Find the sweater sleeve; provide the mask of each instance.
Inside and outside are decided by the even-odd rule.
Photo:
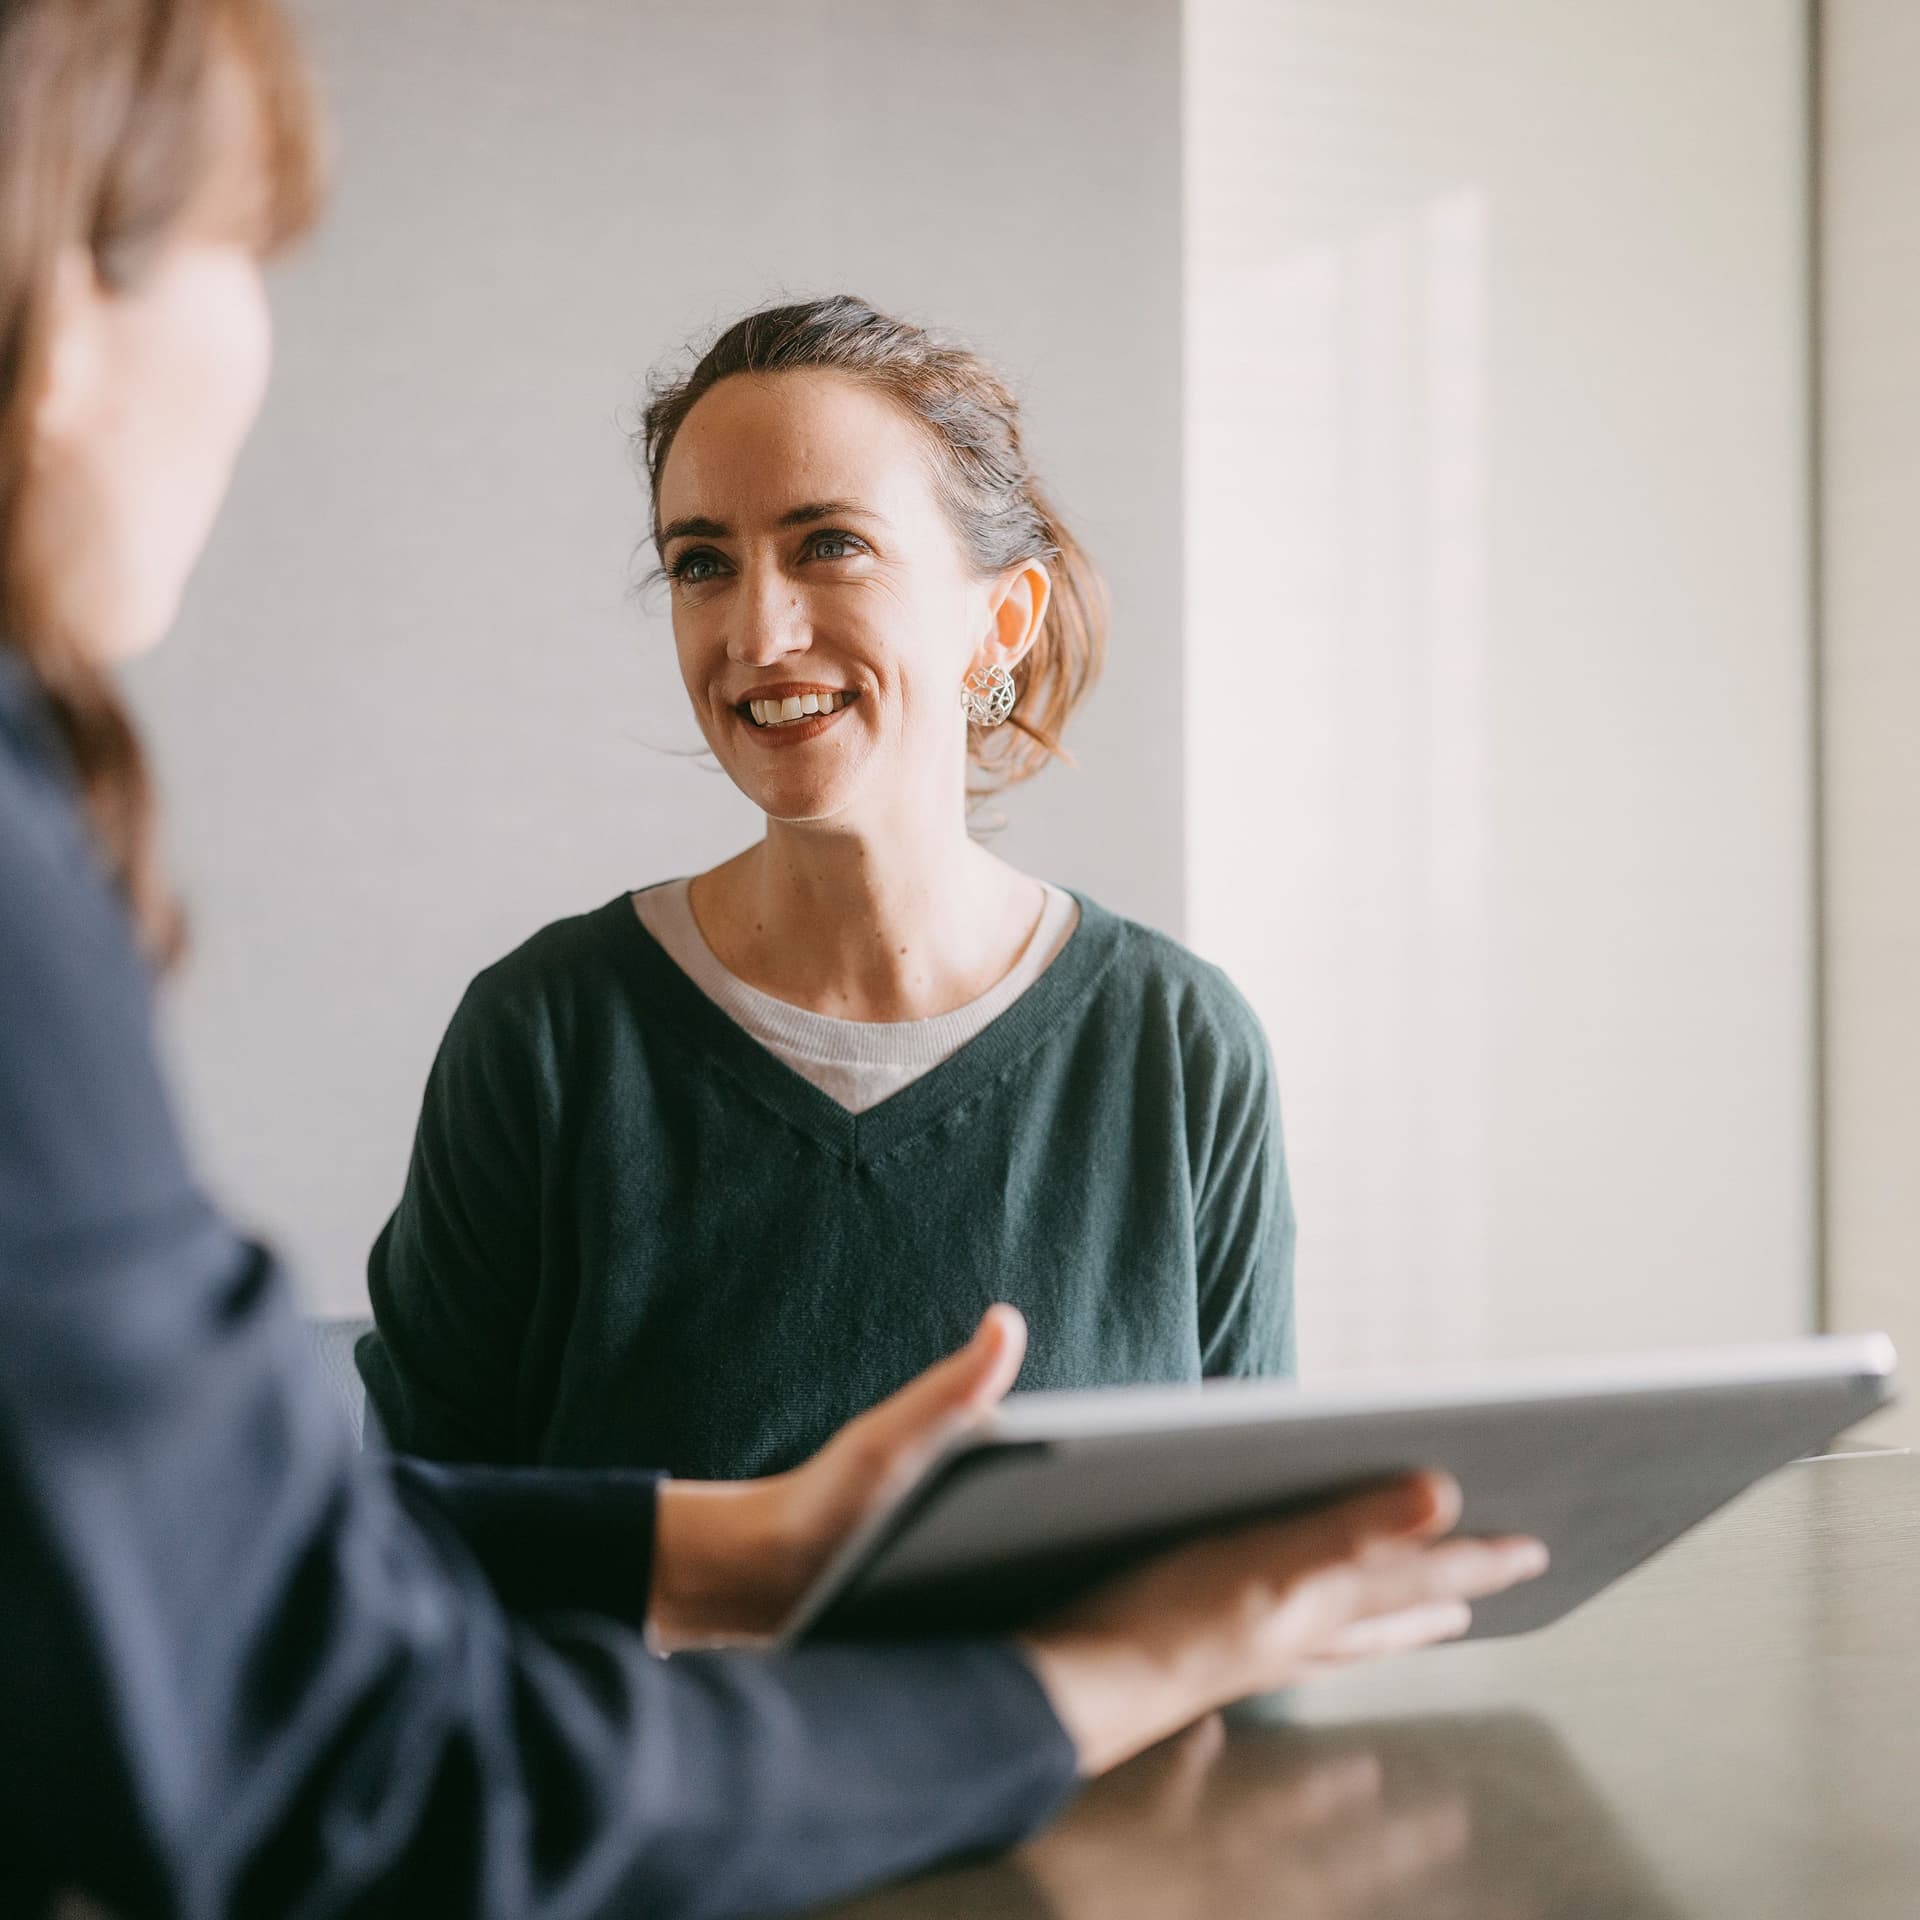
[[[370,1254],[367,1280],[376,1327],[359,1342],[356,1358],[374,1415],[395,1452],[434,1460],[507,1464],[525,1457],[515,1424],[520,1362],[537,1285],[539,1252],[539,1163],[535,1053],[493,1003],[486,974],[463,996],[430,1072],[403,1193]]]
[[[656,1661],[633,1632],[591,1615],[524,1615],[504,1608],[467,1539],[432,1502],[400,1498],[384,1465],[359,1454],[308,1359],[284,1277],[222,1221],[189,1179],[155,1059],[144,975],[64,795],[26,781],[0,724],[0,1621],[0,1715],[17,1761],[0,1802],[0,1884],[85,1891],[115,1910],[159,1915],[321,1912],[710,1916],[789,1910],[961,1850],[1008,1844],[1048,1816],[1072,1787],[1074,1755],[1033,1674],[1010,1648],[985,1642]]]
[[[1274,1073],[1264,1034],[1252,1012],[1220,975],[1218,1005],[1189,1045],[1188,1127],[1194,1172],[1196,1263],[1202,1370],[1205,1376],[1292,1376],[1296,1364],[1293,1279],[1295,1224]]]

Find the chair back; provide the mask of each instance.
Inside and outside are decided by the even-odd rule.
[[[310,1347],[318,1367],[347,1414],[357,1444],[364,1443],[365,1391],[352,1355],[358,1339],[373,1328],[372,1319],[362,1316],[311,1318],[304,1323]]]

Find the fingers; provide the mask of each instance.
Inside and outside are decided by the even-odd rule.
[[[1372,1591],[1388,1604],[1368,1609],[1372,1612],[1399,1611],[1403,1607],[1457,1600],[1470,1601],[1486,1598],[1543,1573],[1548,1565],[1548,1550],[1538,1540],[1461,1538],[1441,1542],[1410,1558],[1406,1565],[1384,1568]]]
[[[1324,1664],[1334,1665],[1378,1658],[1458,1638],[1471,1628],[1472,1610],[1465,1600],[1448,1600],[1428,1603],[1393,1613],[1379,1614],[1352,1622],[1333,1637],[1319,1658]]]
[[[1448,1476],[1426,1473],[1384,1486],[1306,1516],[1250,1528],[1217,1544],[1250,1586],[1242,1591],[1264,1620],[1258,1637],[1305,1665],[1334,1664],[1422,1644],[1465,1631],[1467,1605],[1542,1573],[1548,1558],[1541,1542],[1522,1538],[1436,1537],[1460,1517],[1460,1490]]]
[[[1457,1525],[1462,1509],[1462,1493],[1456,1480],[1445,1472],[1427,1471],[1409,1475],[1338,1502],[1296,1523],[1302,1546],[1323,1545],[1331,1559],[1351,1559],[1380,1541],[1441,1539]]]
[[[1011,1390],[1023,1366],[1028,1336],[1027,1324],[1021,1312],[1011,1304],[1000,1303],[988,1308],[968,1345],[952,1357],[964,1379],[971,1368],[971,1378],[961,1397],[960,1412],[984,1412],[999,1402]]]
[[[1023,1316],[1009,1304],[990,1307],[967,1344],[931,1367],[861,1418],[865,1439],[883,1454],[934,1442],[954,1427],[989,1410],[1010,1390],[1024,1360],[1027,1332]]]
[[[1276,1579],[1303,1578],[1322,1569],[1357,1562],[1383,1546],[1443,1538],[1458,1521],[1462,1497],[1457,1482],[1444,1473],[1424,1472],[1405,1476],[1306,1513],[1250,1526],[1234,1537],[1235,1549],[1269,1559]]]
[[[1446,1539],[1461,1517],[1462,1499],[1457,1482],[1442,1472],[1416,1474],[1340,1501],[1311,1514],[1255,1525],[1237,1536],[1234,1551],[1268,1563],[1268,1580],[1286,1585],[1309,1582],[1322,1575],[1336,1576],[1382,1595],[1391,1603],[1355,1610],[1368,1613],[1395,1611],[1431,1600],[1480,1598],[1544,1571],[1547,1553],[1541,1542],[1521,1537]]]
[[[1462,1538],[1377,1552],[1328,1570],[1315,1611],[1331,1637],[1347,1632],[1356,1624],[1431,1609],[1446,1609],[1496,1594],[1545,1570],[1547,1550],[1537,1541]]]

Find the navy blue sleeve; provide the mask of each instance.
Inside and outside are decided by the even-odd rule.
[[[308,1359],[285,1278],[210,1207],[189,1176],[154,1056],[147,980],[64,790],[36,760],[28,721],[0,683],[0,1623],[0,1721],[8,1741],[8,1788],[0,1798],[0,1907],[67,1885],[137,1915],[376,1911],[521,1917],[624,1912],[692,1916],[791,1910],[956,1852],[1009,1844],[1051,1815],[1072,1787],[1075,1757],[1029,1667],[1008,1647],[979,1643],[653,1659],[632,1629],[595,1614],[512,1610],[494,1580],[535,1530],[525,1483],[500,1495],[489,1535],[484,1488],[449,1496],[359,1454]],[[643,1586],[648,1489],[617,1489],[609,1584]]]
[[[649,1601],[656,1490],[661,1476],[625,1469],[583,1471],[442,1464],[394,1455],[387,1466],[403,1506],[424,1524],[433,1518],[451,1525],[502,1603],[517,1613],[587,1610],[644,1629]]]

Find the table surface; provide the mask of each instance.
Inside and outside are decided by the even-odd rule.
[[[1795,1464],[1557,1625],[1527,1637],[1446,1647],[1337,1677],[1212,1722],[1094,1785],[1052,1831],[1007,1859],[942,1873],[831,1910],[843,1919],[1237,1920],[1707,1920],[1913,1920],[1920,1915],[1920,1456],[1881,1453]]]

